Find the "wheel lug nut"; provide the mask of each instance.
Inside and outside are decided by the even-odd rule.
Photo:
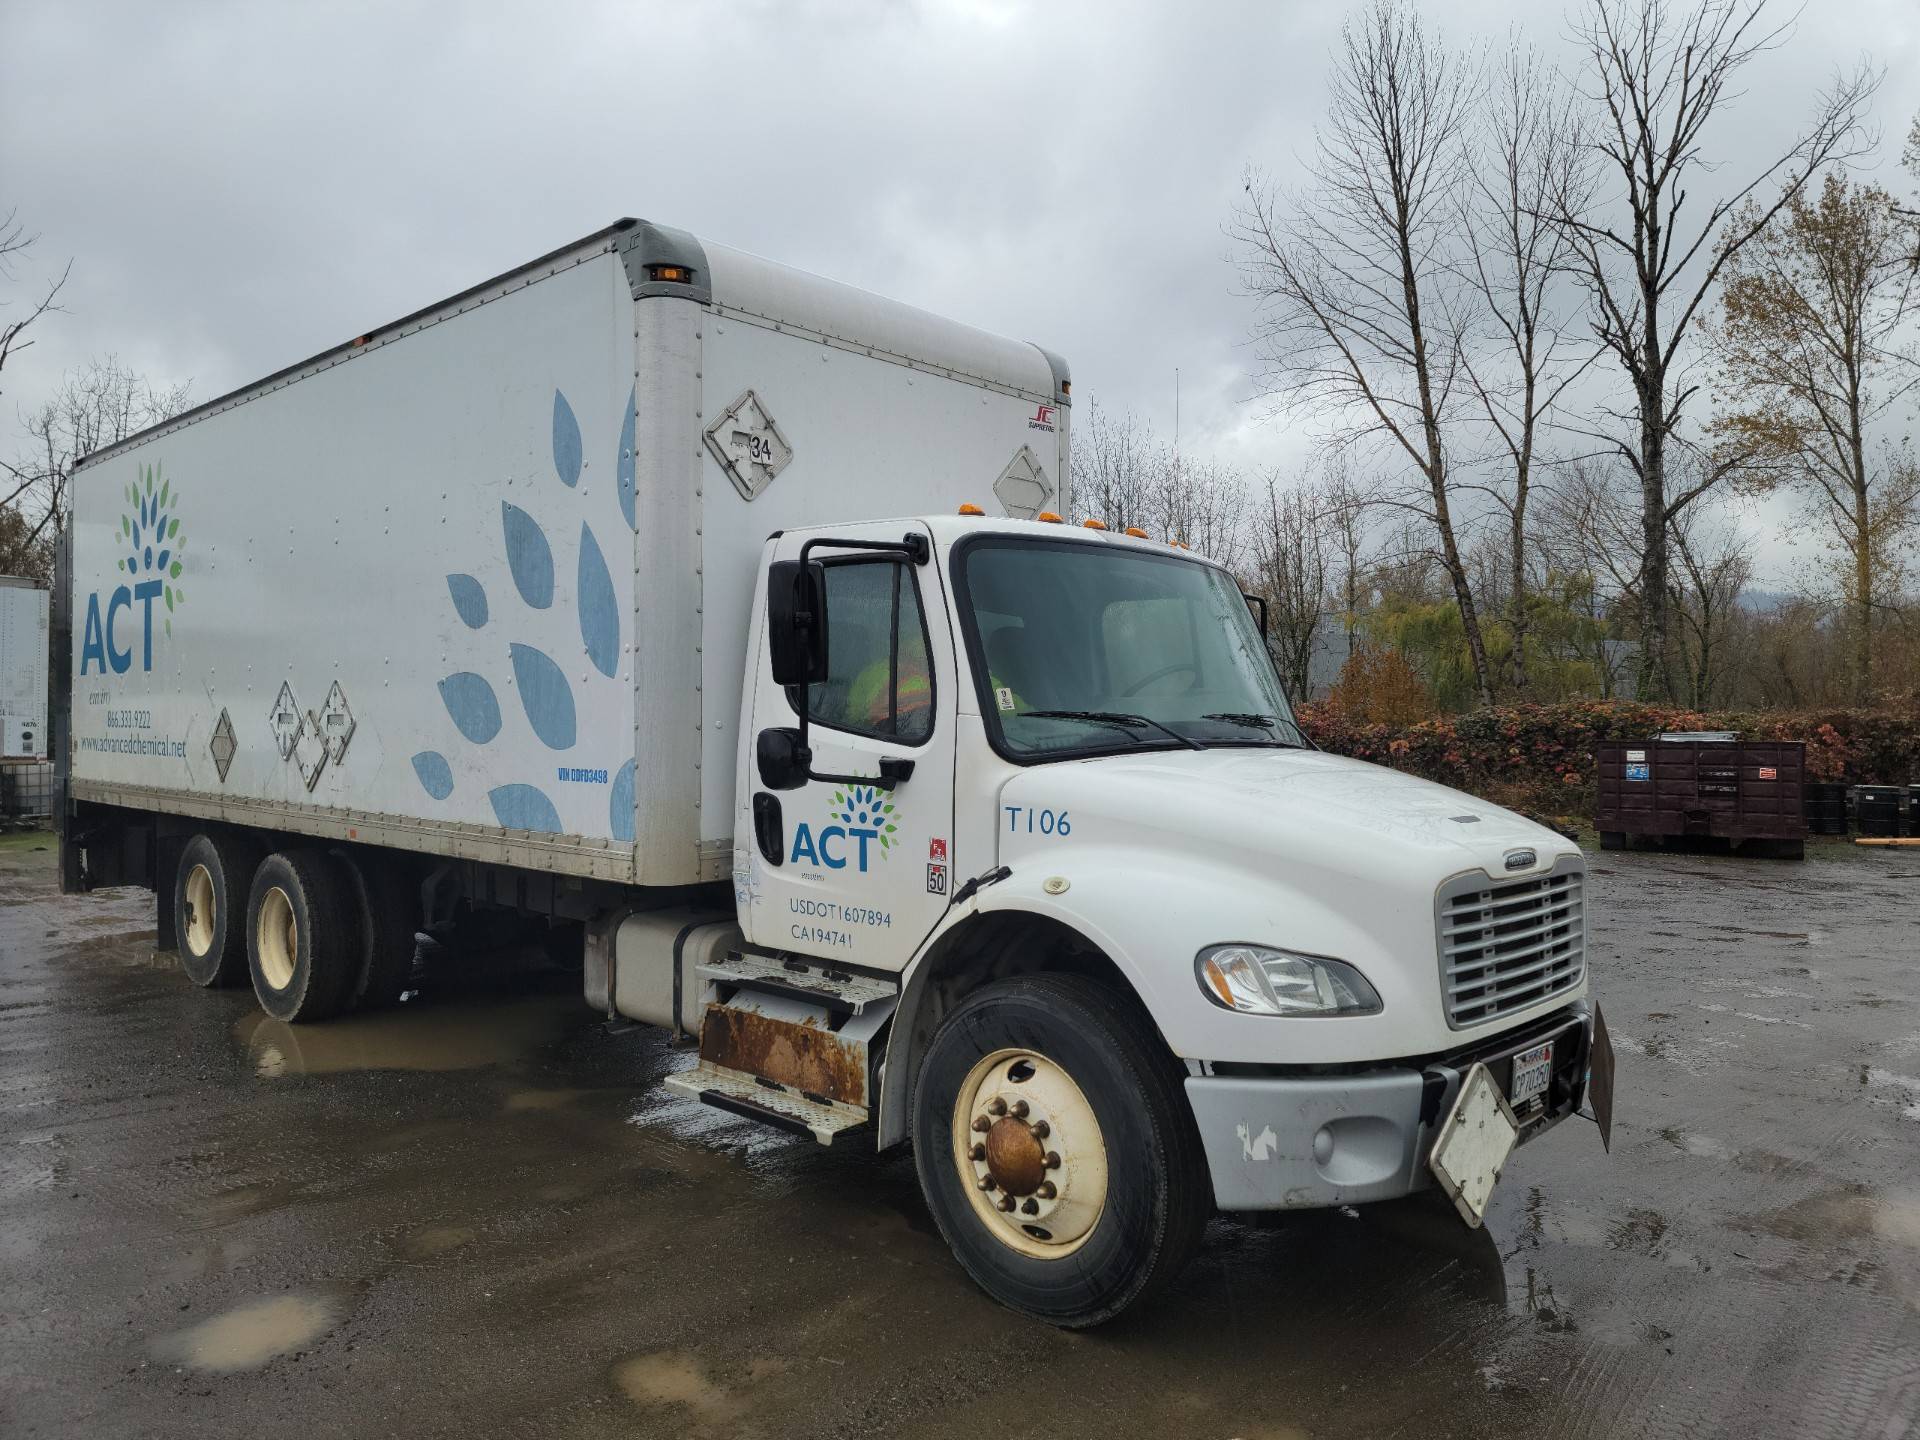
[[[1034,1123],[1031,1128],[1033,1133],[1036,1138],[1043,1140],[1050,1136],[1050,1124],[1043,1119]]]
[[[1049,1200],[1056,1198],[1058,1191],[1053,1181],[1043,1181],[1036,1192],[1040,1199]]]
[[[990,1192],[994,1190],[996,1186],[996,1182],[992,1176],[988,1175],[979,1178],[976,1183],[978,1188],[983,1191]]]
[[[1057,1152],[1049,1151],[1046,1156],[1046,1168],[1051,1169],[1055,1169],[1060,1168],[1062,1162],[1060,1157]]]
[[[1000,1207],[1003,1212],[1012,1212],[1016,1206],[1016,1202],[1014,1198],[1010,1193],[1002,1197],[999,1203]]]
[[[974,1162],[984,1161],[986,1154],[985,1145],[977,1143],[971,1147],[970,1153],[970,1157]]]
[[[1004,1098],[996,1097],[987,1106],[988,1113],[996,1117],[1003,1116],[1007,1113],[1008,1107]]]
[[[977,1132],[984,1133],[991,1128],[991,1122],[986,1116],[982,1116],[975,1119],[972,1123],[972,1129]]]
[[[1038,1203],[1033,1199],[1030,1198],[1021,1205],[1022,1212],[1030,1216],[1038,1214]]]
[[[1017,1118],[1025,1118],[1029,1112],[1029,1104],[1024,1100],[1016,1100],[1010,1107],[1011,1114]]]

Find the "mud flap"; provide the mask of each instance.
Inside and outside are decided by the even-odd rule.
[[[1601,1008],[1595,1001],[1587,1089],[1587,1099],[1599,1128],[1605,1151],[1609,1154],[1614,1103],[1615,1055]]]

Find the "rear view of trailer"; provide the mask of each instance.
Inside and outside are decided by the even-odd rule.
[[[1065,369],[1043,353],[654,225],[629,221],[196,410],[92,458],[77,472],[70,554],[70,796],[75,802],[490,863],[584,881],[683,885],[727,874],[738,703],[753,569],[767,533],[825,514],[903,514],[973,500],[1019,515],[1060,504],[1066,442]]]

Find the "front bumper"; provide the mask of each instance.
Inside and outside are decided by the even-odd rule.
[[[1427,1160],[1439,1126],[1452,1106],[1466,1072],[1475,1063],[1485,1063],[1503,1093],[1509,1092],[1513,1056],[1551,1038],[1555,1043],[1553,1068],[1547,1091],[1516,1112],[1522,1145],[1576,1111],[1584,1100],[1593,1021],[1590,1005],[1583,1001],[1536,1023],[1444,1056],[1344,1073],[1243,1073],[1190,1076],[1184,1083],[1208,1160],[1216,1203],[1224,1211],[1316,1208],[1397,1198],[1431,1184]]]

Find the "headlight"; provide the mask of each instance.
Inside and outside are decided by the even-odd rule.
[[[1293,1016],[1361,1015],[1379,1013],[1384,1007],[1378,994],[1358,970],[1340,961],[1245,944],[1211,946],[1196,957],[1196,975],[1202,991],[1218,1006],[1239,1012]]]

